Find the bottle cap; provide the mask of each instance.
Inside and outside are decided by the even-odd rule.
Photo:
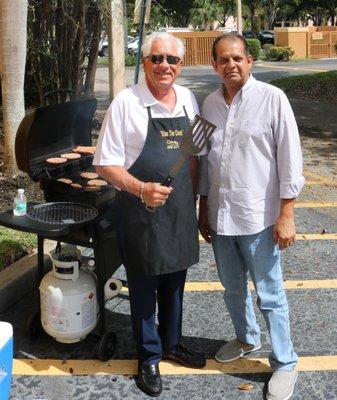
[[[24,192],[24,189],[18,189],[18,193],[21,194],[25,193]]]

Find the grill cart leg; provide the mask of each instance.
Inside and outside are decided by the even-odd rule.
[[[42,236],[38,235],[37,234],[37,238],[38,256],[38,268],[39,280],[41,281],[44,275],[44,239]]]
[[[41,323],[40,308],[40,296],[38,296],[38,307],[39,307],[38,311],[30,315],[26,323],[26,331],[30,340],[34,340],[38,339],[43,332],[43,328]],[[37,235],[37,248],[38,266],[37,264],[38,269],[39,283],[40,283],[44,275],[44,239],[41,235]]]
[[[98,358],[102,361],[106,361],[110,359],[115,350],[117,341],[116,333],[106,331],[106,327],[104,293],[104,256],[103,258],[104,250],[101,239],[99,241],[99,236],[93,235],[93,244],[95,260],[96,271],[97,281],[97,295],[99,310],[99,333],[101,338],[98,345],[97,354]]]
[[[40,312],[36,312],[29,317],[26,324],[26,330],[28,337],[32,340],[37,340],[44,331],[42,325],[40,316]]]
[[[95,262],[97,281],[97,297],[99,309],[99,330],[102,337],[105,332],[106,328],[105,313],[104,294],[103,265],[102,254],[103,250],[99,244],[99,240],[94,240],[94,252]]]
[[[117,341],[117,337],[115,332],[105,332],[102,337],[99,343],[98,348],[97,354],[99,359],[102,361],[107,361],[110,359],[114,352],[116,347]]]

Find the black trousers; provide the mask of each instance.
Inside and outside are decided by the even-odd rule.
[[[127,270],[127,274],[133,331],[137,347],[138,359],[142,362],[153,364],[158,364],[166,351],[173,350],[180,341],[182,333],[182,312],[183,294],[187,270],[166,274],[154,276],[149,276],[139,275]],[[158,319],[159,327],[156,326],[156,303],[158,303]]]

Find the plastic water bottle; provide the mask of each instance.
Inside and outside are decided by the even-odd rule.
[[[27,208],[27,199],[24,193],[24,189],[18,189],[18,194],[15,196],[14,201],[14,205],[13,214],[17,216],[22,216],[26,214]]]

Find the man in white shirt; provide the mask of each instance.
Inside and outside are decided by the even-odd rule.
[[[215,357],[219,362],[229,362],[261,348],[260,330],[256,320],[247,281],[249,272],[258,296],[257,303],[265,319],[271,337],[272,349],[269,360],[274,372],[268,386],[267,400],[288,400],[292,395],[297,375],[295,368],[297,360],[290,337],[288,307],[283,285],[280,261],[280,250],[292,245],[295,239],[294,203],[304,184],[302,173],[302,158],[298,130],[291,107],[284,93],[276,87],[255,80],[250,74],[253,61],[246,40],[240,35],[227,34],[216,39],[213,46],[212,59],[213,68],[223,82],[222,86],[206,98],[203,107],[203,116],[218,127],[211,138],[209,152],[202,162],[202,170],[199,182],[200,203],[199,228],[205,240],[212,243],[220,279],[225,289],[224,298],[234,326],[236,337],[220,348]]]
[[[197,263],[199,254],[197,224],[192,179],[196,185],[196,157],[185,162],[168,188],[165,182],[170,170],[181,155],[180,143],[184,130],[188,128],[190,121],[199,110],[192,92],[174,83],[181,70],[184,47],[182,41],[166,33],[156,32],[147,37],[142,47],[142,55],[145,78],[143,83],[131,86],[118,94],[110,106],[102,126],[94,159],[94,163],[99,174],[119,189],[119,220],[118,233],[122,259],[127,273],[132,325],[138,352],[138,374],[136,382],[140,389],[151,397],[159,396],[163,388],[158,365],[161,359],[169,359],[188,367],[201,368],[206,364],[204,356],[185,348],[180,342],[182,334],[182,300],[187,268]],[[158,306],[158,330],[156,324],[156,302]]]

